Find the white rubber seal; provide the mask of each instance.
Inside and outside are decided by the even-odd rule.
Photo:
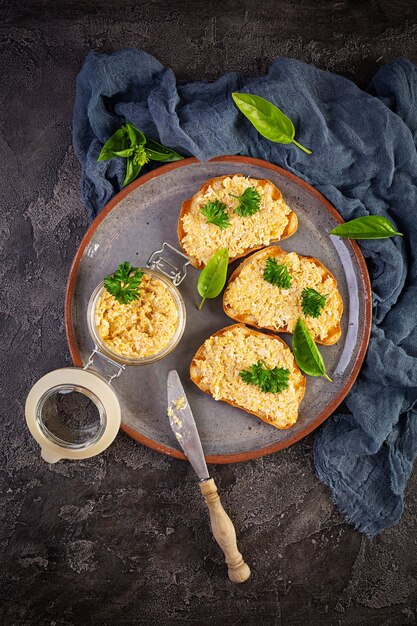
[[[121,411],[119,402],[115,392],[108,382],[92,371],[75,368],[64,368],[48,373],[43,377],[32,387],[27,398],[25,408],[25,414],[28,427],[32,435],[41,448],[41,455],[44,460],[50,463],[54,463],[62,459],[82,459],[91,457],[101,453],[113,442],[119,430],[121,421]],[[58,444],[47,437],[40,426],[37,416],[38,407],[41,400],[49,391],[62,385],[75,385],[89,390],[99,399],[103,406],[106,422],[101,436],[91,444],[77,449]]]

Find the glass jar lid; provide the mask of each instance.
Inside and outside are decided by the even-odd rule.
[[[30,391],[26,401],[25,414],[28,427],[32,435],[41,447],[41,454],[45,461],[54,463],[62,459],[82,459],[94,456],[102,452],[112,443],[118,432],[121,421],[121,411],[117,395],[109,383],[98,372],[76,368],[63,368],[49,373],[36,382]]]

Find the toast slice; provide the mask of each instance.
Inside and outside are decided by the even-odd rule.
[[[253,330],[242,324],[234,324],[218,331],[208,338],[198,350],[193,358],[190,368],[191,379],[201,390],[210,395],[216,400],[221,400],[233,406],[255,415],[264,421],[279,429],[285,429],[294,425],[298,416],[298,408],[305,391],[305,378],[299,369],[291,351],[285,342],[276,335]],[[239,375],[240,370],[248,369],[261,359],[267,368],[280,367],[289,369],[288,387],[280,393],[263,392],[258,386],[244,382]]]
[[[295,252],[287,253],[278,246],[271,246],[253,254],[243,261],[232,274],[223,295],[223,307],[226,314],[234,320],[259,328],[267,329],[276,332],[285,332],[292,333],[298,317],[302,317],[316,343],[327,345],[331,345],[337,342],[341,335],[340,321],[343,311],[343,301],[338,289],[336,279],[324,265],[314,257],[297,255]],[[291,286],[286,290],[266,281],[263,276],[266,261],[270,257],[275,258],[278,264],[287,266],[291,279]],[[325,305],[318,318],[304,315],[301,305],[301,292],[306,287],[310,287],[326,296]]]
[[[181,248],[188,257],[192,265],[198,269],[202,269],[213,255],[221,248],[227,247],[229,251],[229,262],[246,255],[250,252],[291,236],[297,230],[298,222],[296,214],[287,206],[279,189],[270,180],[250,178],[240,174],[208,179],[193,197],[184,201],[182,205],[178,223],[178,237]],[[243,217],[234,212],[238,204],[238,200],[229,194],[240,195],[249,187],[255,187],[261,197],[260,210],[253,215]],[[222,230],[215,224],[209,223],[201,211],[208,201],[218,200],[226,204],[230,225]]]

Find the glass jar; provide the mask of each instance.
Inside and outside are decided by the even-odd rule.
[[[178,317],[176,329],[171,341],[160,351],[152,355],[140,358],[121,354],[113,351],[105,341],[100,336],[97,330],[95,320],[95,316],[97,304],[105,289],[102,281],[93,292],[88,303],[87,316],[88,329],[93,340],[99,351],[114,361],[126,365],[144,365],[156,362],[169,354],[178,344],[183,334],[185,327],[186,314],[184,301],[179,291],[169,279],[159,272],[145,268],[139,268],[150,277],[163,283],[168,290],[176,306]]]
[[[186,313],[184,301],[177,287],[187,275],[188,258],[169,244],[164,243],[161,249],[151,254],[146,267],[141,270],[155,280],[161,281],[168,290],[177,308],[178,317],[174,334],[168,344],[161,351],[143,358],[124,355],[113,351],[99,335],[96,325],[95,316],[97,304],[105,288],[102,281],[91,294],[87,309],[87,321],[89,332],[94,343],[94,348],[83,368],[77,367],[64,368],[50,372],[37,381],[28,394],[25,407],[25,417],[30,432],[41,448],[41,455],[48,463],[54,463],[62,459],[83,459],[97,455],[107,448],[117,435],[121,421],[121,413],[120,404],[116,393],[112,386],[113,380],[121,375],[127,366],[153,363],[167,356],[178,344],[184,332],[186,320]],[[115,373],[107,378],[97,370],[99,357],[114,369]]]

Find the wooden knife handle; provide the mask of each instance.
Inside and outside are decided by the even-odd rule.
[[[224,553],[226,562],[228,566],[228,574],[231,581],[237,583],[246,581],[250,575],[250,569],[243,559],[241,554],[238,550],[234,525],[222,506],[221,502],[214,479],[211,478],[206,481],[199,483],[200,489],[204,497],[209,510],[212,532],[214,537]]]

